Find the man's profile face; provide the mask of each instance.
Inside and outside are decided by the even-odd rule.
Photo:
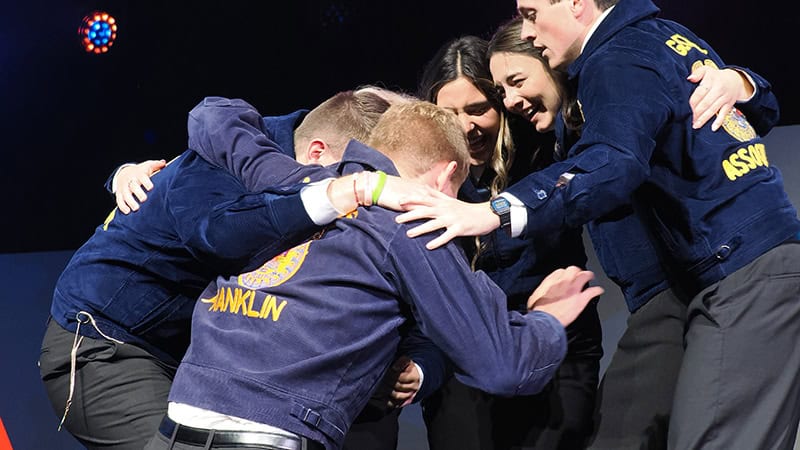
[[[521,38],[531,40],[535,46],[543,49],[542,53],[552,68],[563,68],[576,59],[580,52],[582,28],[575,18],[571,6],[582,0],[562,0],[551,4],[550,0],[517,0],[518,10],[523,19]]]

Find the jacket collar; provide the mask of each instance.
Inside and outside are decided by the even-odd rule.
[[[650,0],[620,0],[619,2],[603,21],[599,25],[586,44],[581,54],[568,68],[568,75],[570,79],[574,78],[581,70],[587,59],[603,44],[610,39],[623,28],[631,24],[646,18],[655,18],[661,10]]]
[[[294,140],[294,131],[304,118],[309,110],[299,110],[292,113],[280,116],[273,116],[263,117],[262,121],[267,135],[271,137],[273,141],[277,144],[283,153],[294,158],[295,157]]]
[[[378,151],[372,148],[367,146],[356,140],[350,140],[344,152],[342,160],[336,167],[337,171],[342,174],[347,174],[363,170],[380,170],[390,175],[400,175],[390,159]]]

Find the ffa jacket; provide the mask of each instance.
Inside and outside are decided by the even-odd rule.
[[[535,312],[524,315],[506,310],[504,293],[482,272],[472,273],[460,249],[453,243],[432,252],[424,247],[429,238],[409,239],[406,235],[409,225],[395,223],[396,213],[374,206],[338,220],[321,235],[269,261],[256,270],[233,277],[221,277],[204,292],[193,317],[192,343],[178,370],[169,400],[276,426],[323,443],[329,448],[338,448],[354,418],[363,407],[393,359],[400,336],[400,327],[407,321],[416,321],[423,333],[452,358],[462,382],[489,392],[507,395],[530,394],[539,391],[554,374],[567,349],[564,330],[560,323],[547,313]],[[351,140],[340,168],[345,174],[365,168],[397,173],[387,158]]]
[[[237,273],[248,267],[250,261],[260,262],[290,247],[310,235],[317,229],[306,213],[297,190],[268,190],[252,192],[230,173],[207,162],[193,151],[187,151],[153,177],[154,188],[138,212],[123,215],[114,210],[88,241],[75,253],[57,282],[51,309],[52,317],[65,329],[73,331],[77,328],[77,315],[81,310],[90,313],[103,333],[118,340],[140,346],[170,364],[177,364],[187,347],[191,315],[195,300],[211,280],[220,273]],[[267,119],[263,121],[264,145],[271,145],[278,155],[283,150],[270,138],[292,137],[293,120]],[[96,338],[102,336],[89,324],[80,327],[80,334]],[[190,135],[196,136],[190,119]]]
[[[680,24],[655,18],[658,10],[649,0],[622,0],[598,27],[579,58],[569,67],[569,75],[578,87],[578,98],[585,121],[580,139],[570,148],[567,159],[531,176],[507,190],[529,206],[528,234],[590,222],[589,229],[605,270],[622,278],[639,274],[640,234],[630,240],[625,237],[626,224],[604,229],[606,217],[632,201],[634,213],[657,246],[655,250],[673,286],[689,296],[728,275],[797,233],[800,227],[796,211],[787,198],[779,171],[769,165],[768,150],[754,128],[738,110],[731,113],[720,130],[712,133],[709,125],[694,131],[688,99],[696,86],[685,79],[697,64],[724,66],[709,45]],[[564,172],[576,174],[567,184],[556,182]]]
[[[213,164],[235,174],[250,189],[258,190],[283,183],[298,183],[328,177],[339,176],[336,168],[326,168],[316,165],[303,166],[286,156],[295,154],[293,132],[308,111],[302,110],[284,116],[262,117],[256,108],[243,100],[220,97],[207,97],[190,112],[189,129],[189,140],[194,150]],[[410,357],[424,372],[424,382],[413,401],[420,401],[438,388],[450,374],[451,368],[445,355],[416,328],[412,327],[403,332],[403,339],[397,354]],[[354,158],[361,146],[355,142],[347,154]]]

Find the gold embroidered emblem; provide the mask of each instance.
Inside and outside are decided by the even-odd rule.
[[[733,137],[741,142],[747,142],[757,137],[757,133],[749,123],[743,114],[738,109],[734,108],[726,115],[722,125],[724,130]]]
[[[308,253],[311,241],[304,243],[278,255],[257,269],[251,272],[239,275],[237,280],[239,285],[253,290],[278,286],[291,278],[300,268]]]
[[[699,67],[704,65],[707,66],[711,67],[715,69],[719,69],[717,65],[713,60],[709,59],[704,59],[706,60],[696,60],[692,65],[692,71],[696,70]]]

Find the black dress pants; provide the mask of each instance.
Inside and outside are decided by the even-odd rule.
[[[592,420],[599,377],[599,363],[602,356],[601,329],[595,299],[567,329],[568,343],[567,355],[554,378],[541,393],[530,396],[505,397],[493,396],[462,384],[453,377],[441,389],[423,402],[423,414],[428,430],[429,446],[431,450],[495,450],[508,449],[577,450],[585,448],[593,429]]]
[[[167,365],[137,346],[84,337],[77,351],[74,392],[71,406],[63,426],[88,449],[141,450],[154,434],[166,412],[168,392],[175,374],[175,368]],[[70,353],[75,335],[50,319],[44,338],[39,361],[41,376],[58,421],[63,416],[70,387]]]

